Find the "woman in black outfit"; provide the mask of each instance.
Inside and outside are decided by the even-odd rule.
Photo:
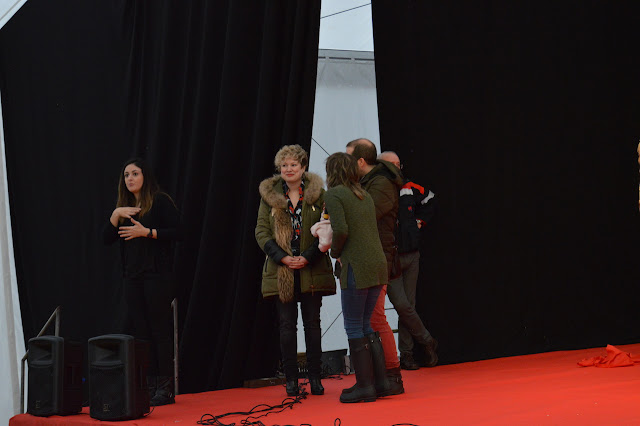
[[[132,329],[132,335],[150,342],[149,388],[152,407],[174,403],[173,368],[173,351],[170,307],[174,286],[173,260],[174,254],[174,243],[178,238],[178,212],[171,198],[160,190],[153,174],[142,159],[136,158],[126,162],[120,175],[117,205],[104,229],[104,242],[109,245],[119,240],[123,269],[125,301],[127,305],[127,318]]]

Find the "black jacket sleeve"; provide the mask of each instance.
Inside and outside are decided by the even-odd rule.
[[[264,251],[276,264],[282,265],[281,259],[288,255],[276,242],[275,240],[271,239],[265,243]]]
[[[304,257],[304,258],[308,260],[309,264],[313,264],[318,258],[321,253],[320,249],[319,248],[319,240],[316,238],[312,244],[300,255]]]

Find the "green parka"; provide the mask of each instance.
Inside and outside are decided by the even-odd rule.
[[[292,223],[282,185],[283,181],[279,174],[262,181],[259,188],[261,199],[255,231],[256,241],[266,255],[262,275],[262,293],[264,298],[278,296],[282,302],[292,301],[294,296],[293,270],[279,262],[285,255],[291,255]],[[311,292],[326,295],[336,294],[336,284],[332,272],[332,266],[328,253],[322,253],[317,249],[318,241],[310,232],[311,226],[320,220],[324,201],[323,179],[315,174],[306,172],[303,178],[305,185],[302,214],[302,229],[300,245],[301,254],[311,262],[300,270],[301,293]]]

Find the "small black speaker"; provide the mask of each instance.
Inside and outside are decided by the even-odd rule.
[[[88,342],[89,349],[90,417],[101,420],[128,420],[140,418],[150,410],[150,403],[147,382],[147,372],[149,361],[149,346],[148,342],[136,339],[131,335],[113,334],[91,338]]]
[[[80,343],[65,341],[63,337],[51,336],[42,336],[33,338],[28,341],[28,407],[27,412],[36,416],[66,415],[79,413],[82,408],[82,367],[83,349]]]

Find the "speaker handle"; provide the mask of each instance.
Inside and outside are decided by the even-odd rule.
[[[41,337],[49,327],[55,318],[55,336],[59,337],[60,330],[61,314],[61,306],[57,306],[41,330],[36,337]],[[21,372],[20,395],[20,402],[21,414],[25,413],[24,399],[25,383],[25,365],[28,355],[28,348],[21,361]]]

